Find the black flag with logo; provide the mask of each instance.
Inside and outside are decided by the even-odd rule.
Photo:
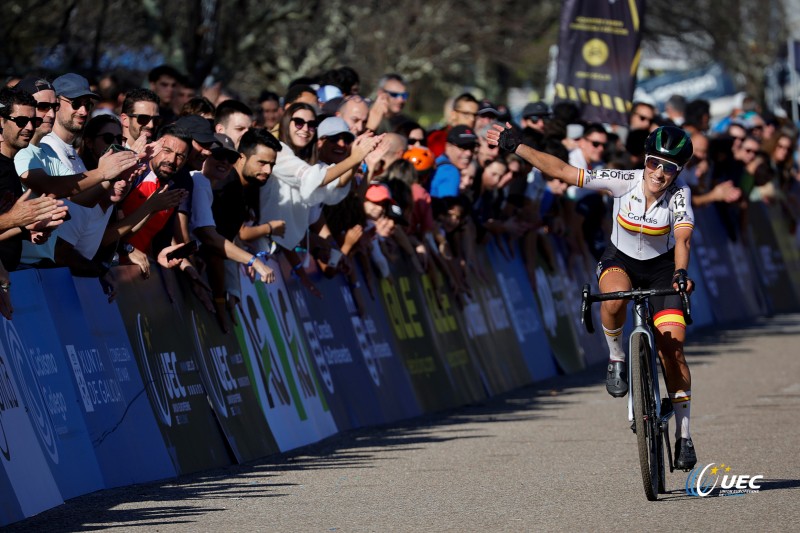
[[[555,91],[555,102],[572,101],[581,108],[583,120],[616,124],[627,124],[640,56],[640,46],[645,0],[565,0],[562,9],[560,29],[558,64]]]

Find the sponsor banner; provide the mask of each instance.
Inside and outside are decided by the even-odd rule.
[[[692,250],[691,257],[692,261],[697,260],[698,270],[702,271],[702,278],[710,299],[714,304],[710,308],[717,323],[723,324],[745,320],[748,316],[748,309],[743,305],[744,299],[744,292],[737,278],[726,243],[730,240],[715,210],[700,209],[695,212],[696,222],[692,235]]]
[[[380,279],[375,283],[402,358],[412,382],[421,406],[426,413],[462,405],[468,395],[460,388],[455,387],[451,378],[452,374],[445,362],[445,356],[436,347],[430,321],[426,319],[425,310],[427,304],[422,294],[420,285],[414,281],[420,276],[404,261],[398,261],[391,265],[393,277]],[[458,374],[463,369],[463,365],[459,364],[456,371]]]
[[[535,294],[538,307],[549,343],[559,368],[565,373],[572,373],[585,368],[584,357],[584,351],[576,335],[573,324],[574,319],[573,314],[579,314],[580,306],[574,307],[572,301],[566,293],[565,286],[568,285],[550,264],[550,256],[555,261],[555,249],[550,240],[545,238],[544,244],[551,252],[544,256],[541,251],[537,253],[537,265],[535,269],[536,287]],[[582,284],[575,290],[579,291]]]
[[[762,280],[773,312],[779,313],[796,311],[798,307],[797,290],[793,282],[793,275],[789,272],[784,258],[783,249],[790,245],[790,241],[782,238],[787,234],[785,230],[775,231],[773,227],[767,210],[763,204],[754,201],[748,210],[748,216],[750,235],[750,251],[754,254],[759,274]]]
[[[218,324],[214,315],[206,309],[193,292],[188,279],[184,276],[177,277],[170,271],[161,271],[169,287],[180,287],[169,291],[180,296],[173,301],[172,312],[186,324],[186,332],[191,337],[194,350],[194,358],[209,401],[237,462],[242,463],[277,453],[279,449],[258,402],[241,349],[234,333],[224,334]]]
[[[491,374],[487,367],[494,367],[501,380],[494,392],[504,392],[531,383],[532,379],[523,358],[512,322],[484,249],[477,248],[475,258],[480,274],[476,275],[476,269],[468,269],[468,281],[472,289],[474,299],[468,299],[464,311],[468,326],[467,332],[472,341],[483,347],[479,355],[483,367],[487,374]]]
[[[549,241],[554,253],[554,259],[556,266],[556,273],[552,280],[554,286],[560,286],[563,294],[567,301],[574,334],[583,351],[583,363],[588,366],[597,363],[606,363],[608,359],[608,352],[606,343],[601,339],[598,343],[597,328],[594,334],[589,334],[581,320],[581,312],[582,288],[588,281],[592,287],[592,292],[599,292],[596,270],[597,265],[592,257],[583,258],[578,255],[572,257],[566,240],[551,235]],[[601,327],[600,310],[601,305],[592,305],[593,321],[596,327]],[[633,330],[632,321],[626,320],[626,334]]]
[[[313,362],[304,343],[302,334],[293,312],[289,295],[280,273],[280,265],[271,259],[267,264],[278,273],[276,283],[266,284],[251,281],[240,267],[241,299],[235,331],[239,346],[244,356],[250,380],[273,435],[282,452],[321,440],[337,432],[337,427],[313,369]]]
[[[381,359],[394,359],[392,348],[384,339],[375,346],[362,320],[363,315],[366,319],[365,309],[360,316],[350,288],[339,275],[332,279],[324,278],[312,264],[309,269],[310,278],[322,295],[321,299],[313,295],[293,276],[285,281],[298,320],[303,330],[316,371],[339,430],[344,430],[383,423],[401,417],[394,413],[384,413],[385,408],[392,412],[392,399],[381,393]],[[374,323],[370,329],[375,332]]]
[[[118,296],[118,306],[131,342],[154,414],[177,472],[183,474],[231,465],[225,441],[207,399],[199,367],[193,356],[194,346],[190,326],[174,313],[171,301],[181,296],[167,285],[160,269],[153,268],[149,279],[143,281],[138,266],[122,266],[115,268]]]
[[[788,217],[781,205],[773,203],[774,204],[757,203],[765,211],[768,218],[774,235],[791,281],[796,303],[800,303],[800,248],[797,247],[795,240],[789,229]]]
[[[26,390],[18,384],[13,367],[12,352],[6,351],[6,342],[0,342],[0,526],[29,517],[64,502],[38,439],[43,430],[33,427],[34,421],[29,415],[38,419],[48,416],[42,403],[26,403]],[[24,285],[17,273],[12,273],[11,279],[15,287],[15,294],[28,296],[26,292],[18,292],[16,287]],[[14,297],[15,310],[23,298]],[[51,440],[57,439],[54,433],[46,433]],[[4,324],[11,324],[4,319],[0,319]]]
[[[108,488],[173,476],[175,473],[146,397],[140,377],[115,304],[109,304],[97,279],[76,278],[89,302],[90,310],[85,314],[68,268],[39,270],[43,289],[48,299],[58,341],[67,358],[68,370],[96,455]],[[95,337],[87,322],[90,317],[102,323],[95,326],[108,327],[111,316],[116,316],[116,331]]]
[[[557,369],[539,313],[535,303],[535,297],[525,267],[522,262],[520,250],[516,248],[516,258],[509,260],[501,254],[494,242],[485,248],[504,301],[509,310],[509,316],[526,364],[533,380],[538,381],[556,375]]]
[[[627,125],[629,112],[639,62],[642,21],[644,14],[644,0],[630,0],[626,2],[599,2],[595,0],[565,0],[562,5],[556,80],[556,101],[572,101],[583,109],[582,118],[587,121]]]
[[[430,274],[410,278],[425,303],[421,312],[427,323],[436,351],[440,355],[452,385],[458,396],[457,400],[460,405],[482,401],[493,394],[491,385],[480,362],[478,346],[467,341],[467,329],[464,315],[459,308],[457,300],[439,268],[434,268]]]
[[[2,322],[2,342],[33,425],[62,497],[67,499],[104,488],[105,484],[81,408],[84,398],[77,395],[72,384],[73,370],[71,359],[66,355],[55,334],[57,330],[48,308],[48,302],[55,312],[61,304],[57,299],[48,299],[43,289],[39,270],[26,270],[15,273],[14,282],[15,293],[23,297],[14,299],[14,320]],[[71,312],[79,311],[72,307]]]

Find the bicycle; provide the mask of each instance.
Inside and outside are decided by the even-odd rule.
[[[665,493],[665,479],[664,446],[666,446],[670,472],[674,471],[668,428],[669,420],[674,414],[670,397],[661,397],[656,361],[658,357],[654,342],[652,317],[650,312],[649,297],[679,294],[682,300],[685,320],[688,325],[692,323],[689,299],[685,290],[665,289],[641,289],[595,294],[591,294],[590,285],[585,284],[582,291],[581,320],[589,334],[594,332],[591,310],[591,303],[630,298],[634,303],[633,312],[634,328],[629,338],[629,348],[627,360],[629,388],[628,403],[628,418],[632,423],[631,427],[637,437],[638,452],[645,495],[649,501],[656,501],[659,493]],[[665,376],[662,364],[660,373]]]

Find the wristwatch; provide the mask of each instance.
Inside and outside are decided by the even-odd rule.
[[[124,243],[118,253],[121,255],[128,255],[133,252],[135,248],[132,244],[128,243]]]

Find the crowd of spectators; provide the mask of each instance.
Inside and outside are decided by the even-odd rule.
[[[448,283],[460,302],[471,294],[470,277],[487,278],[475,255],[477,247],[492,240],[507,257],[521,252],[533,284],[538,256],[554,262],[547,234],[561,236],[570,262],[590,268],[602,253],[610,230],[609,197],[567,185],[538,171],[516,155],[502,153],[485,138],[495,120],[520,128],[525,143],[581,168],[641,168],[645,138],[655,127],[668,124],[682,127],[693,136],[694,156],[680,176],[692,187],[694,209],[712,205],[719,210],[732,239],[746,238],[747,204],[758,200],[782,207],[789,232],[794,232],[798,213],[797,131],[790,122],[761,111],[751,98],[711,129],[709,102],[672,96],[662,112],[649,102],[634,102],[626,124],[585,123],[574,104],[530,102],[515,122],[506,108],[466,92],[447,101],[441,126],[427,130],[408,115],[409,87],[401,75],[387,73],[367,95],[355,70],[345,67],[293,82],[282,95],[266,90],[250,104],[219,87],[200,92],[182,73],[167,65],[153,69],[142,86],[124,89],[112,75],[91,81],[73,72],[50,78],[34,75],[10,79],[0,91],[0,313],[10,319],[13,313],[9,272],[24,268],[68,267],[74,275],[99,277],[110,299],[114,296],[113,264],[135,264],[147,278],[153,262],[187,275],[198,298],[217,315],[221,329],[228,331],[240,296],[238,264],[267,284],[276,278],[265,258],[283,253],[300,282],[313,294],[321,296],[308,274],[312,260],[325,276],[346,275],[357,304],[376,293],[375,278],[390,276],[389,264],[403,254],[420,274],[429,272],[438,290]],[[357,270],[363,271],[366,287],[360,285]]]

